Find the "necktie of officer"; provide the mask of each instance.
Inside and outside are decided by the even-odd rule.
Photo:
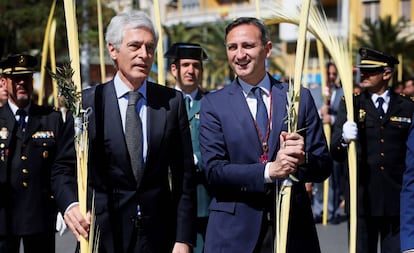
[[[189,112],[191,108],[191,98],[188,96],[186,96],[185,99],[185,101],[187,112]]]
[[[17,124],[18,122],[19,129],[20,131],[24,131],[26,125],[26,121],[25,121],[27,114],[27,112],[23,109],[18,109],[16,113],[16,115],[19,115],[19,118]]]
[[[138,184],[139,184],[143,174],[142,165],[143,154],[142,153],[142,123],[140,118],[136,110],[137,101],[141,98],[141,94],[136,92],[130,91],[128,94],[128,104],[126,113],[125,132],[125,137],[128,150],[133,173]]]
[[[377,98],[378,105],[377,110],[380,117],[383,117],[385,114],[383,107],[384,102],[384,98],[380,97]]]
[[[265,106],[261,92],[261,88],[259,87],[254,87],[252,90],[255,97],[256,97],[257,101],[256,121],[258,127],[261,135],[263,139],[266,136],[267,132],[268,120],[268,116],[266,106]]]

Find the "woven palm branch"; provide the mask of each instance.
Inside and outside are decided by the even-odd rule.
[[[307,30],[323,43],[336,65],[341,79],[346,104],[347,114],[347,119],[354,122],[353,105],[353,90],[352,67],[352,56],[345,39],[334,36],[335,33],[329,28],[329,23],[323,11],[318,9],[312,5],[310,9]],[[356,237],[357,225],[356,221],[357,205],[356,200],[357,196],[356,179],[357,181],[356,168],[356,146],[354,141],[352,141],[348,146],[348,160],[350,183],[350,236],[349,234],[350,242],[349,247],[350,253],[356,252]],[[267,23],[289,23],[298,25],[301,22],[300,7],[276,2],[272,9],[272,15],[267,18]]]

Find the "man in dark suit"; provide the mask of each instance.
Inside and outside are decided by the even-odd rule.
[[[92,114],[89,119],[88,131],[89,135],[89,185],[95,196],[96,222],[100,231],[99,252],[112,253],[140,252],[165,253],[163,252],[189,253],[195,242],[195,221],[196,213],[195,174],[189,127],[184,101],[181,92],[157,84],[147,80],[153,61],[158,38],[157,33],[150,19],[143,12],[131,11],[113,17],[107,29],[106,38],[108,51],[118,70],[113,80],[85,91],[83,95],[84,108],[92,107]],[[89,228],[89,220],[80,215],[76,195],[71,155],[58,156],[53,172],[52,181],[59,207],[65,211],[64,216],[66,223],[76,236],[87,236],[86,232]],[[131,105],[134,112],[141,125],[134,129],[134,135],[128,135]],[[137,148],[131,151],[129,142],[138,135],[142,139],[136,142]],[[130,100],[137,92],[140,98],[135,106]]]
[[[308,89],[302,89],[298,114],[298,129],[304,129],[299,133],[287,133],[286,113],[288,85],[272,78],[265,70],[266,60],[271,54],[272,44],[266,27],[259,19],[242,17],[229,24],[226,29],[226,49],[229,62],[237,77],[231,84],[218,91],[208,94],[203,98],[200,115],[200,147],[203,165],[212,197],[205,246],[205,253],[273,252],[275,201],[275,190],[291,173],[300,181],[293,184],[291,201],[289,230],[287,242],[288,252],[321,252],[311,210],[310,200],[305,189],[305,182],[321,182],[329,176],[332,163],[316,107]]]
[[[198,253],[203,252],[203,248],[208,217],[208,206],[211,200],[208,192],[206,188],[206,179],[201,167],[201,155],[199,145],[199,112],[203,93],[201,89],[203,74],[203,61],[208,59],[207,55],[199,44],[187,43],[174,43],[165,54],[165,57],[172,60],[170,70],[176,81],[175,86],[176,89],[182,91],[185,100],[190,127],[194,160],[194,165],[196,170],[197,180],[197,244],[193,252]]]
[[[57,210],[50,186],[50,177],[51,167],[57,151],[57,143],[61,137],[61,133],[64,128],[61,114],[50,107],[38,106],[32,102],[33,86],[33,75],[37,63],[36,58],[29,55],[20,54],[11,56],[0,63],[3,73],[0,81],[2,86],[9,94],[8,99],[0,109],[0,253],[12,253],[19,252],[20,244],[22,239],[25,252],[55,252],[55,225]]]
[[[326,63],[327,85],[326,103],[321,107],[320,112],[323,124],[327,124],[333,128],[339,108],[340,102],[343,96],[343,91],[341,83],[338,77],[338,73],[336,65],[332,62]],[[339,224],[343,219],[340,217],[339,208],[341,200],[343,179],[343,164],[334,160],[332,174],[329,179],[328,200],[328,209],[327,218],[331,224]],[[314,187],[313,209],[315,222],[318,223],[322,222],[323,210],[323,201],[324,183],[316,183]]]
[[[379,242],[382,253],[400,253],[400,194],[402,183],[402,178],[405,167],[406,144],[414,108],[414,102],[393,92],[388,85],[393,75],[395,65],[400,62],[393,57],[369,48],[361,48],[359,52],[361,56],[359,67],[361,75],[361,84],[365,91],[359,95],[354,96],[354,116],[355,122],[347,121],[347,115],[344,100],[341,104],[334,130],[331,145],[331,152],[334,158],[339,161],[345,161],[347,156],[347,144],[352,140],[357,140],[357,190],[358,200],[357,205],[358,209],[357,224],[357,252],[364,253],[376,253]]]

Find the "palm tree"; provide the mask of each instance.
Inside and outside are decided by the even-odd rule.
[[[366,19],[362,27],[362,36],[356,36],[356,41],[359,47],[368,47],[385,53],[390,55],[397,56],[400,54],[404,54],[403,65],[404,69],[403,73],[412,75],[413,71],[412,65],[414,57],[414,41],[409,34],[402,34],[407,25],[403,18],[400,18],[396,23],[392,23],[391,16],[387,16],[372,22]]]

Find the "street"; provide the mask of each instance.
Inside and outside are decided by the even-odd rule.
[[[346,253],[349,251],[348,246],[347,221],[336,225],[327,224],[329,225],[324,226],[320,224],[317,224],[317,229],[321,247],[321,253],[333,253],[331,252],[339,253]],[[70,231],[66,231],[61,237],[57,233],[56,240],[56,253],[74,253],[76,247],[76,243],[75,239]],[[23,253],[23,251],[20,252]]]

